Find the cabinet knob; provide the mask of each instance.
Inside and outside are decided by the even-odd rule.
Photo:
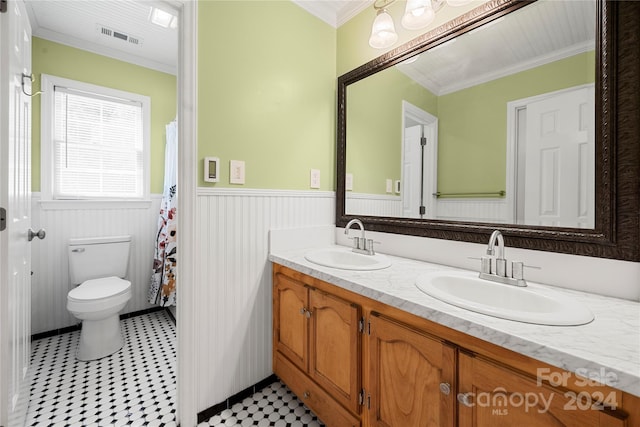
[[[439,388],[442,393],[446,395],[449,395],[451,391],[451,387],[449,383],[448,383],[442,382],[444,383],[440,383]]]
[[[310,397],[310,393],[309,391],[305,391],[303,394],[303,399],[308,399]]]
[[[459,402],[465,406],[469,407],[473,407],[475,405],[473,405],[471,393],[459,393],[458,392],[457,397],[458,402]]]
[[[303,306],[300,310],[300,314],[305,315],[306,311],[306,310]]]
[[[310,318],[312,314],[312,312],[308,310],[306,310],[305,316],[308,318]]]

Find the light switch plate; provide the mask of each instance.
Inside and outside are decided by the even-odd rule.
[[[320,170],[316,169],[311,169],[310,174],[310,188],[315,189],[319,189],[320,187]]]
[[[353,174],[351,173],[347,173],[345,176],[345,190],[348,191],[352,191],[353,189]]]
[[[245,162],[238,160],[230,160],[230,184],[245,184]]]
[[[396,194],[400,194],[401,192],[401,182],[400,180],[396,180],[395,183],[395,192]]]
[[[392,193],[393,191],[393,180],[391,179],[386,179],[386,193]]]

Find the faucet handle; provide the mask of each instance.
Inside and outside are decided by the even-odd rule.
[[[358,237],[352,237],[348,236],[347,238],[351,240],[352,240],[352,248],[355,249],[360,249],[360,238]]]
[[[481,262],[481,273],[490,274],[491,274],[491,257],[484,256],[480,258],[479,258]]]
[[[363,249],[368,252],[369,255],[374,255],[375,253],[373,245],[375,244],[379,244],[381,243],[372,239],[365,239],[364,242],[364,247],[360,248]]]

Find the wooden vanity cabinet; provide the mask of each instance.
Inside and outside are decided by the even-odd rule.
[[[604,385],[586,382],[583,378],[531,358],[445,327],[274,263],[273,314],[273,370],[292,390],[329,427],[454,427],[548,427],[640,427],[640,398]],[[548,378],[564,378],[563,384],[552,384]]]
[[[370,330],[368,338],[368,361],[369,365],[368,388],[368,425],[379,427],[406,426],[454,426],[455,412],[455,348],[418,331],[373,312],[370,318]]]
[[[315,288],[312,283],[307,283],[277,272],[274,276],[274,355],[273,364],[274,372],[290,386],[293,390],[322,420],[331,425],[342,426],[360,426],[359,420],[361,380],[359,362],[361,358],[360,332],[361,324],[360,307],[338,297]]]
[[[458,361],[459,384],[458,393],[459,398],[458,423],[459,427],[504,427],[519,426],[552,427],[626,427],[626,414],[620,411],[604,410],[595,406],[591,394],[586,391],[581,392],[540,384],[537,380],[485,359],[461,352]],[[610,398],[616,399],[615,392]]]

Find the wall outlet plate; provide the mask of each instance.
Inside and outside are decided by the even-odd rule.
[[[351,173],[347,173],[345,176],[345,190],[348,191],[352,191],[353,189],[353,174]]]
[[[229,180],[230,184],[245,184],[245,162],[238,160],[230,160],[230,176]]]
[[[219,182],[219,165],[220,161],[218,157],[204,157],[204,182]]]

